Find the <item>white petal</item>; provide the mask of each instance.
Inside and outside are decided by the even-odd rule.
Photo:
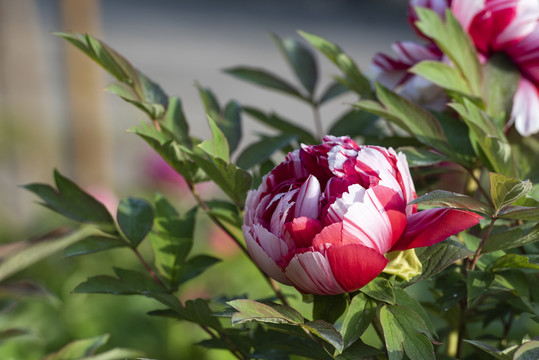
[[[321,294],[336,294],[345,292],[335,278],[328,260],[319,252],[305,252],[307,253],[297,254],[291,261],[285,270],[285,274],[288,279],[300,288],[308,293]]]
[[[244,235],[245,240],[248,251],[251,257],[261,270],[268,275],[278,281],[284,284],[288,285],[292,285],[288,279],[285,276],[283,272],[273,259],[268,256],[268,255],[251,234],[254,231],[251,227],[243,226],[242,228]]]
[[[294,214],[295,218],[304,216],[309,218],[316,219],[319,214],[319,204],[321,193],[320,183],[317,178],[310,174],[309,176],[300,188],[297,198],[296,203]]]
[[[344,216],[348,211],[348,210],[354,203],[363,202],[365,190],[360,184],[354,184],[348,187],[348,192],[343,193],[340,198],[336,199],[334,203],[329,207],[327,215],[329,222],[333,223],[338,222],[343,222]]]
[[[520,81],[517,91],[515,94],[512,112],[512,119],[514,120],[517,131],[523,136],[528,136],[533,134],[539,132],[539,94],[538,90],[533,83],[523,77]]]
[[[284,224],[289,211],[293,204],[292,198],[298,189],[285,193],[279,194],[279,202],[272,215],[270,226],[270,231],[274,234],[281,237],[284,231]]]
[[[360,203],[354,203],[348,210],[343,219],[343,234],[353,238],[357,239],[357,243],[364,245],[377,251],[383,254],[388,251],[391,246],[392,234],[392,229],[390,221],[385,210],[379,201],[371,187],[365,192],[364,201]]]

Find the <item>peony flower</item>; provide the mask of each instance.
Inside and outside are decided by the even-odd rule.
[[[397,89],[402,96],[416,103],[436,111],[442,111],[445,107],[447,101],[447,97],[442,89],[420,76],[414,75],[408,70],[418,63],[425,60],[437,61],[441,61],[443,54],[435,44],[422,45],[417,43],[405,41],[392,44],[392,48],[397,55],[395,59],[385,54],[380,53],[376,54],[373,60],[373,66],[375,73],[375,80],[379,82],[383,85],[391,89]]]
[[[380,274],[388,263],[388,259],[384,256],[388,252],[432,245],[478,223],[481,217],[469,211],[443,208],[417,212],[416,207],[408,204],[416,195],[405,156],[390,149],[374,146],[360,146],[348,137],[326,136],[322,144],[312,146],[302,145],[301,149],[289,153],[283,162],[264,177],[259,189],[250,191],[247,197],[243,229],[247,248],[253,260],[266,274],[284,284],[292,285],[302,292],[318,294],[336,294],[353,291],[361,288]]]
[[[538,26],[539,14],[539,2],[535,0],[453,0],[451,4],[451,10],[472,39],[482,58],[487,59],[494,54],[501,52],[506,54],[520,70],[521,78],[516,92],[514,96],[511,119],[520,135],[527,136],[539,132],[539,30]]]

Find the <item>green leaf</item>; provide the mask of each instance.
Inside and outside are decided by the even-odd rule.
[[[349,92],[349,88],[338,82],[333,82],[324,90],[318,101],[319,104],[322,104],[334,99],[335,98],[345,93]]]
[[[246,147],[237,159],[236,163],[240,168],[249,169],[269,159],[276,152],[287,146],[296,139],[296,135],[279,135],[272,137],[266,137]]]
[[[435,191],[428,193],[417,198],[410,202],[410,204],[419,204],[439,207],[461,209],[468,210],[484,214],[491,214],[491,210],[488,205],[478,200],[472,198],[466,195],[456,193],[443,190],[435,190]]]
[[[0,282],[12,275],[30,266],[38,261],[59,251],[66,247],[91,236],[104,235],[94,226],[85,226],[71,233],[58,237],[47,237],[36,240],[30,240],[19,243],[15,250],[9,251],[0,259]]]
[[[88,254],[111,249],[115,248],[128,246],[128,243],[121,238],[105,236],[90,236],[65,248],[64,253],[64,257],[68,257]]]
[[[399,288],[395,288],[396,301],[397,305],[406,307],[414,311],[424,321],[426,326],[432,334],[435,334],[435,328],[423,306],[413,297],[408,294],[405,289]]]
[[[439,273],[446,268],[457,261],[473,255],[473,253],[454,240],[449,239],[429,247],[425,247],[416,249],[416,253],[421,261],[422,262],[423,270],[420,279],[428,279]]]
[[[517,173],[512,157],[511,148],[504,134],[495,125],[487,115],[469,100],[464,99],[464,105],[452,103],[448,105],[456,110],[468,126],[470,133],[470,139],[475,152],[485,163],[488,168],[503,174],[513,175]]]
[[[427,149],[414,147],[402,147],[397,150],[405,154],[409,167],[414,167],[431,166],[439,163],[448,160],[447,157],[441,154],[433,152]]]
[[[23,329],[15,328],[9,328],[0,331],[0,341],[4,341],[11,338],[28,334],[28,331]]]
[[[311,133],[307,130],[299,126],[293,124],[291,120],[283,118],[278,115],[274,113],[268,114],[263,113],[261,110],[255,108],[249,107],[244,107],[242,110],[254,119],[274,129],[278,130],[284,134],[297,135],[300,142],[307,144],[314,144],[318,142]]]
[[[122,56],[103,42],[89,35],[61,33],[54,33],[73,44],[101,66],[122,84],[110,85],[107,89],[112,92],[117,94],[125,100],[132,103],[144,111],[153,119],[158,119],[162,118],[168,106],[168,98],[160,86],[155,83],[135,68]]]
[[[289,324],[296,325],[304,322],[304,320],[300,313],[290,307],[282,305],[262,303],[247,299],[237,299],[226,303],[234,308],[239,312],[233,314],[231,319],[232,325],[235,325],[247,322],[254,321],[267,323],[284,324]]]
[[[185,306],[186,313],[189,317],[189,321],[194,322],[201,325],[212,328],[221,332],[222,331],[222,327],[218,319],[210,309],[207,301],[200,298],[194,300],[190,300],[186,301]]]
[[[500,174],[490,172],[489,177],[490,175],[490,187],[491,197],[496,210],[499,211],[512,203],[533,189],[533,185],[529,180],[523,181]]]
[[[206,153],[213,157],[218,158],[228,163],[230,162],[229,154],[230,154],[228,143],[225,136],[221,130],[220,130],[215,121],[211,116],[208,116],[208,120],[210,125],[213,141],[206,140],[196,146],[201,149]]]
[[[205,202],[210,209],[207,212],[211,215],[237,228],[241,228],[243,224],[243,217],[240,213],[237,207],[233,204],[227,201],[219,200],[210,200]]]
[[[156,294],[165,294],[169,291],[164,287],[157,283],[147,274],[131,270],[114,268],[117,277],[102,275],[89,278],[84,282],[79,285],[72,291],[76,293],[96,293],[118,295],[143,295],[152,297]]]
[[[447,9],[444,22],[437,13],[429,9],[422,7],[416,7],[415,10],[419,20],[416,25],[427,37],[432,38],[437,45],[451,60],[456,66],[462,76],[467,82],[472,95],[479,97],[481,93],[482,75],[477,53],[468,35],[454,16],[449,9]]]
[[[506,231],[491,235],[486,240],[482,249],[482,253],[486,253],[501,250],[505,250],[516,247],[521,246],[520,244],[525,238],[523,230],[519,228],[513,228]],[[539,237],[536,238],[539,240]],[[539,233],[536,234],[539,235]]]
[[[334,326],[322,320],[316,320],[301,325],[301,327],[307,330],[313,334],[324,340],[330,344],[336,349],[338,353],[342,352],[343,348],[343,339],[340,333],[336,330]]]
[[[315,90],[318,78],[318,69],[316,60],[310,49],[305,46],[300,42],[294,39],[290,38],[281,39],[278,35],[271,33],[270,35],[273,40],[291,67],[294,73],[305,89],[312,97]]]
[[[70,180],[62,175],[55,169],[54,176],[57,190],[48,185],[35,183],[26,185],[23,187],[39,196],[43,201],[42,205],[71,219],[81,222],[88,222],[105,225],[104,230],[112,228],[115,222],[105,206]]]
[[[374,129],[376,123],[379,117],[369,112],[358,110],[351,110],[344,114],[338,119],[335,122],[328,131],[328,134],[336,136],[349,136],[353,138],[357,136],[366,136],[373,132],[380,133],[378,129]]]
[[[118,224],[124,235],[134,249],[136,248],[146,236],[152,228],[154,219],[154,211],[150,203],[143,199],[129,197],[121,200],[118,207],[117,218]]]
[[[539,358],[539,340],[535,340],[531,340],[526,342],[517,349],[513,356],[513,360],[534,360]]]
[[[459,71],[459,70],[447,64],[436,61],[421,61],[410,69],[409,72],[419,75],[442,88],[460,93],[466,95],[472,95],[468,84]]]
[[[193,160],[223,191],[234,203],[238,208],[243,209],[246,195],[252,184],[252,178],[250,174],[233,164],[226,163],[223,159],[215,157],[210,154],[198,153],[193,152],[189,154]]]
[[[194,278],[202,273],[210,267],[221,261],[221,260],[212,256],[206,255],[197,255],[187,260],[182,266],[178,273],[177,280],[178,284],[181,284],[189,280]]]
[[[346,77],[343,82],[347,87],[366,98],[373,98],[370,82],[361,72],[356,64],[349,56],[345,54],[339,46],[319,36],[302,31],[299,31],[299,34],[308,41],[308,42],[322,53],[341,70]]]
[[[225,105],[224,113],[217,123],[218,126],[225,136],[229,145],[231,154],[237,149],[240,142],[242,135],[242,129],[241,118],[242,108],[238,102],[232,100]]]
[[[408,308],[399,306],[385,305],[380,308],[379,316],[384,335],[389,360],[402,360],[403,350],[410,359],[435,359],[433,346],[429,338],[430,334],[424,322],[415,312]]]
[[[527,256],[515,254],[507,254],[497,259],[491,268],[491,272],[498,272],[510,269],[519,269],[526,268],[538,270],[539,269],[539,265],[535,264],[529,262],[529,258]]]
[[[376,278],[360,289],[360,291],[373,299],[391,304],[395,304],[396,300],[392,285],[387,279],[380,277],[376,277]]]
[[[189,135],[189,127],[186,119],[184,114],[181,100],[177,97],[171,97],[169,103],[167,111],[163,120],[163,124],[170,132],[178,143],[183,145],[189,148],[192,148],[192,143],[191,139]]]
[[[469,270],[466,275],[467,300],[469,305],[474,300],[488,291],[494,280],[494,274],[478,270],[473,271]]]
[[[180,217],[170,210],[168,201],[161,196],[157,196],[156,201],[156,217],[154,223],[154,227],[150,233],[150,241],[154,254],[154,259],[155,265],[161,275],[175,288],[180,284],[180,278],[185,261],[192,248],[197,207],[187,212]],[[166,204],[169,210],[164,212],[163,208]]]
[[[432,114],[387,88],[376,82],[376,92],[385,112],[389,113],[391,116],[387,117],[387,120],[394,121],[395,117],[399,119],[396,123],[422,143],[432,147],[448,155],[454,152],[450,146],[442,128],[439,122]],[[364,110],[369,110],[365,107]]]
[[[486,352],[495,358],[501,360],[510,360],[514,359],[510,356],[504,353],[498,349],[488,344],[479,341],[473,340],[469,340],[465,339],[464,341]]]
[[[343,314],[346,309],[347,305],[347,298],[343,294],[337,295],[316,295],[315,293],[313,303],[313,320],[323,320],[327,322],[332,324]]]
[[[101,347],[106,344],[110,336],[108,334],[104,334],[90,338],[80,340],[76,340],[66,345],[56,353],[47,356],[42,360],[55,360],[78,359],[89,356],[94,355],[97,350]]]
[[[337,360],[346,360],[369,359],[374,359],[377,355],[381,355],[384,353],[379,349],[375,348],[364,343],[360,340],[357,340],[353,345],[345,349],[343,353],[337,356]]]
[[[144,356],[144,352],[137,350],[121,348],[115,348],[108,351],[92,356],[88,358],[83,358],[80,360],[123,360],[133,358],[142,359],[141,356]]]
[[[344,349],[349,347],[356,342],[369,326],[373,318],[376,314],[376,303],[370,299],[363,293],[358,293],[351,301],[343,320],[341,331],[343,337]]]
[[[220,112],[221,112],[219,103],[215,95],[210,89],[202,87],[200,84],[196,83],[196,86],[199,92],[199,94],[203,103],[206,114],[211,117],[215,119],[219,116]]]
[[[539,221],[539,207],[512,206],[507,206],[499,212],[498,215],[499,218],[513,219],[531,221]]]
[[[286,94],[291,95],[301,100],[309,102],[294,86],[283,79],[263,69],[255,68],[253,67],[240,66],[231,68],[223,70],[227,73],[237,78],[259,86],[285,93]]]
[[[145,140],[152,148],[156,150],[169,165],[180,174],[189,182],[194,183],[208,180],[206,175],[203,172],[188,156],[185,151],[185,149],[191,151],[190,147],[181,145],[174,140],[174,136],[167,133],[166,128],[161,129],[164,131],[158,131],[155,127],[145,124],[141,124],[141,126],[129,129],[128,132],[133,132]]]
[[[508,56],[502,52],[498,52],[489,57],[485,65],[485,73],[484,96],[486,104],[486,111],[496,122],[499,128],[503,128],[506,124],[506,120],[511,113],[513,98],[518,86],[519,81],[521,76],[518,68]]]

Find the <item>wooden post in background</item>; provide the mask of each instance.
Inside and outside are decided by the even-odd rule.
[[[84,54],[73,46],[65,41],[67,83],[69,102],[69,116],[72,129],[72,144],[74,152],[71,160],[77,181],[83,186],[110,188],[111,183],[112,161],[113,156],[110,141],[110,132],[112,128],[108,123],[105,112],[104,89],[105,88],[104,71]],[[64,31],[73,32],[88,33],[100,38],[100,8],[98,0],[61,0],[61,9]]]
[[[0,0],[0,197],[2,205],[0,209],[0,226],[14,230],[24,228],[32,212],[36,207],[34,203],[35,197],[17,186],[31,182],[51,182],[53,168],[63,166],[59,157],[60,139],[59,123],[53,115],[51,84],[49,82],[43,38],[51,35],[42,31],[36,0]]]

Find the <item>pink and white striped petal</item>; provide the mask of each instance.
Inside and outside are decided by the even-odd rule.
[[[327,258],[321,253],[317,251],[311,251],[303,253],[297,254],[289,263],[285,270],[286,277],[301,291],[307,293],[326,295],[338,294],[346,292],[339,284],[334,275],[330,264]]]
[[[328,223],[342,222],[346,213],[351,206],[356,203],[360,203],[364,201],[365,192],[365,188],[358,184],[354,184],[348,187],[348,191],[342,194],[340,198],[337,198],[333,204],[329,206],[326,217],[325,222]]]
[[[514,121],[516,130],[523,136],[528,136],[539,132],[539,89],[530,81],[523,77],[520,80],[519,85],[515,94],[512,111],[512,121]]]
[[[366,190],[363,202],[352,204],[345,215],[343,221],[343,239],[357,243],[373,249],[380,253],[385,253],[392,245],[393,234],[392,227],[389,217],[373,190],[373,187]]]
[[[252,228],[243,225],[242,229],[244,234],[245,240],[249,254],[261,270],[269,276],[282,283],[288,285],[292,285],[290,281],[286,278],[282,270],[276,263],[261,246],[253,237],[253,232]],[[254,236],[258,235],[255,231]]]
[[[294,213],[294,217],[301,217],[303,216],[314,219],[318,217],[319,213],[319,203],[321,192],[320,184],[317,178],[313,175],[309,175],[309,176],[300,188],[296,201],[295,206]]]

